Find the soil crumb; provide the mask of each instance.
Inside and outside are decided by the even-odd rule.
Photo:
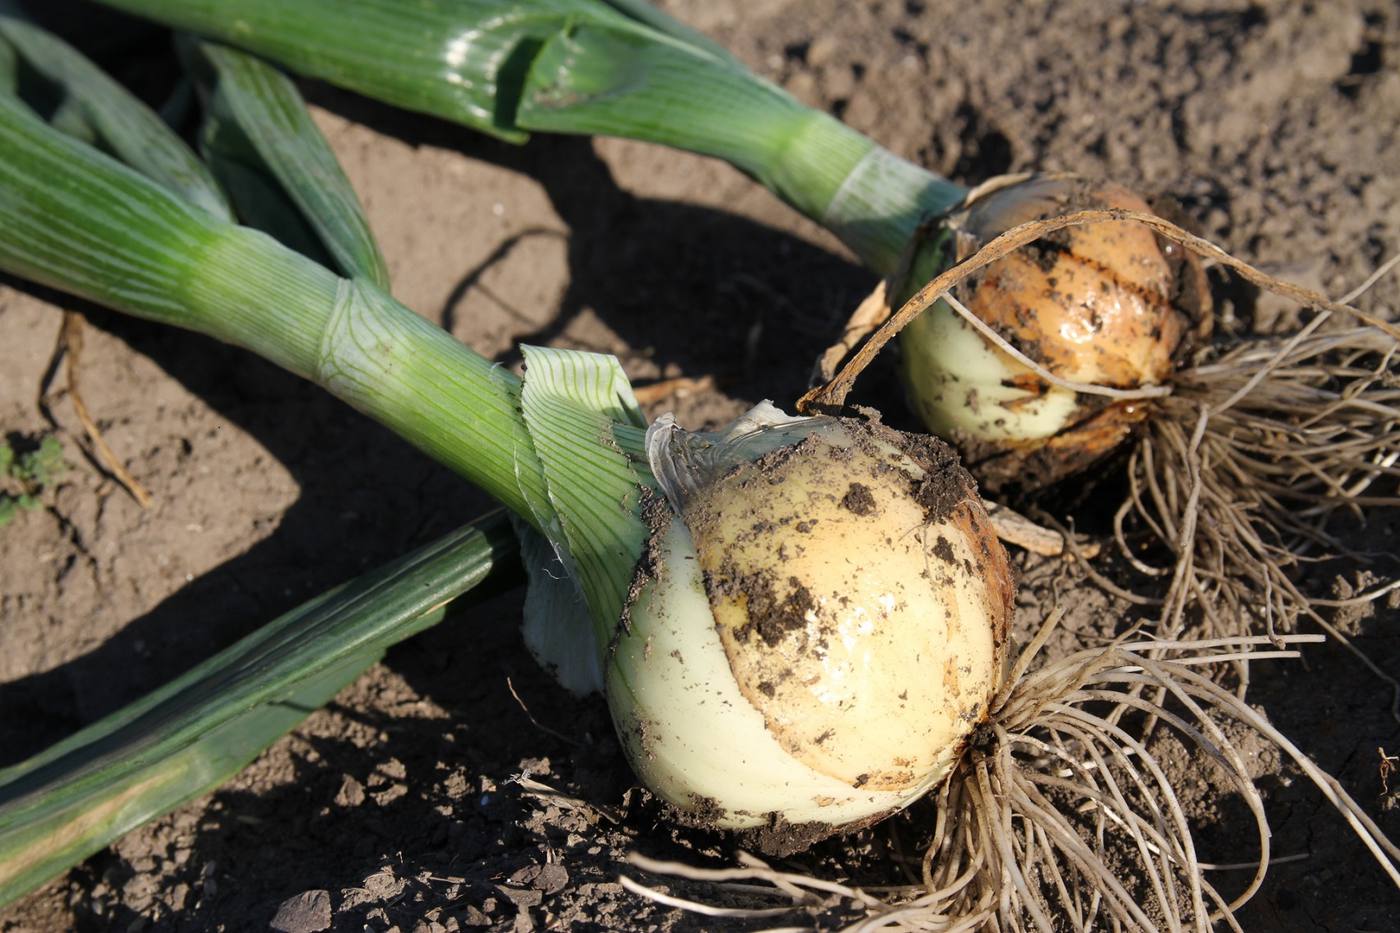
[[[841,500],[841,505],[846,509],[857,515],[864,516],[873,514],[875,510],[875,499],[869,487],[859,482],[852,482]]]

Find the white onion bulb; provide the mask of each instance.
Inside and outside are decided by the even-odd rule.
[[[910,803],[946,776],[970,731],[984,719],[1003,670],[1012,585],[1006,560],[970,480],[945,445],[861,422],[771,417],[767,411],[724,438],[684,434],[665,421],[652,429],[653,466],[673,504],[656,502],[650,551],[606,669],[608,700],[631,761],[646,784],[691,821],[714,827],[758,830],[758,843],[769,852],[790,850],[839,829],[871,822]]]

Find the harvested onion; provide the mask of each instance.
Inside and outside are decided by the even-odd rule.
[[[986,718],[1003,670],[1012,587],[1007,561],[968,475],[945,445],[854,420],[790,419],[767,407],[754,412],[721,439],[685,433],[663,419],[649,433],[649,453],[668,499],[651,510],[652,537],[620,635],[608,661],[609,703],[629,757],[644,782],[691,821],[714,827],[755,830],[756,844],[768,851],[789,851],[830,833],[874,821],[916,799],[947,776],[970,732]]]
[[[1197,260],[1138,222],[1122,221],[1070,227],[999,259],[954,291],[969,310],[1051,374],[1069,382],[1130,389],[1166,383],[1182,353],[1209,328],[1211,302],[1205,279]],[[932,431],[955,442],[986,485],[1036,488],[1080,470],[1118,446],[1151,408],[1144,400],[1110,400],[1053,384],[988,341],[942,300],[900,332],[905,379],[912,406]],[[914,259],[897,304],[949,265],[961,261],[997,235],[1026,222],[1088,208],[1150,209],[1138,196],[1115,184],[1092,183],[1068,174],[1001,179],[975,190]]]

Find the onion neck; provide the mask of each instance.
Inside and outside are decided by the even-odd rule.
[[[829,228],[870,267],[883,274],[893,272],[920,221],[961,201],[966,190],[895,155],[828,114],[802,104],[779,87],[754,75],[730,58],[649,33],[584,24],[550,37],[532,60],[514,122],[524,130],[611,135],[651,142],[723,159],[746,172],[811,219]]]
[[[870,268],[884,276],[893,273],[920,223],[930,216],[944,212],[962,200],[968,190],[898,156],[828,114],[801,104],[778,88],[747,73],[718,68],[708,77],[709,91],[725,102],[724,108],[703,108],[667,124],[613,129],[615,133],[723,159],[748,173],[798,211],[830,230]]]
[[[788,140],[765,183],[785,200],[831,231],[872,269],[882,275],[892,274],[921,222],[952,207],[964,197],[966,189],[900,157],[825,113],[804,108],[802,121]]]

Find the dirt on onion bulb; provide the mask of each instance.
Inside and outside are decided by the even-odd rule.
[[[969,310],[1050,373],[1070,382],[1129,389],[1167,383],[1178,360],[1209,331],[1211,303],[1203,272],[1196,258],[1139,223],[1123,221],[1066,228],[997,260],[954,290]],[[900,332],[905,381],[912,406],[933,432],[954,442],[987,488],[1037,488],[1081,470],[1122,443],[1151,407],[1142,400],[1111,400],[1051,384],[1026,365],[990,344],[945,301],[939,301]],[[903,284],[896,283],[896,307],[945,268],[968,257],[993,238],[1020,224],[1081,209],[1104,208],[1150,211],[1144,200],[1120,186],[1061,174],[997,179],[973,191],[961,207],[915,255]]]
[[[667,498],[649,509],[652,537],[606,671],[610,707],[632,764],[645,783],[693,824],[750,831],[754,845],[772,854],[793,851],[834,832],[869,824],[915,800],[947,776],[971,731],[986,719],[1005,667],[1012,586],[1007,560],[967,473],[946,445],[855,420],[790,418],[760,407],[722,439],[683,432],[665,418],[649,431],[649,457]]]

